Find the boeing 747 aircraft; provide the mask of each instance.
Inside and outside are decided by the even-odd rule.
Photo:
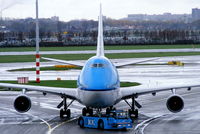
[[[176,89],[186,88],[189,90],[193,87],[200,86],[200,82],[183,83],[179,83],[173,84],[169,83],[153,86],[155,85],[150,86],[140,85],[142,86],[129,87],[121,88],[119,76],[116,67],[119,67],[137,63],[144,62],[144,60],[133,61],[125,62],[112,63],[109,59],[105,57],[104,52],[103,29],[102,11],[100,7],[99,23],[98,26],[98,39],[96,56],[94,56],[87,60],[85,64],[81,62],[71,61],[57,60],[59,59],[43,58],[44,59],[54,61],[62,63],[75,65],[78,66],[83,67],[77,80],[77,89],[69,88],[61,88],[40,86],[36,86],[17,84],[0,83],[0,87],[18,88],[23,90],[22,94],[15,99],[14,104],[15,109],[19,112],[27,112],[31,107],[31,102],[30,98],[26,95],[26,91],[36,91],[44,93],[54,94],[59,96],[64,100],[56,107],[60,108],[63,107],[60,111],[60,117],[62,118],[66,116],[70,118],[71,114],[69,107],[75,100],[86,106],[82,110],[82,114],[85,115],[87,114],[92,115],[95,108],[99,111],[105,107],[108,114],[113,108],[113,106],[121,101],[125,101],[130,107],[129,112],[130,116],[138,117],[138,112],[137,108],[140,108],[141,106],[136,100],[136,98],[142,95],[147,94],[152,94],[154,95],[158,92],[169,90],[172,90],[172,95],[168,98],[167,103],[167,107],[170,111],[175,113],[181,111],[184,106],[184,102],[181,96],[176,94]],[[67,99],[71,99],[71,103],[67,104]],[[131,99],[131,105],[126,99]]]

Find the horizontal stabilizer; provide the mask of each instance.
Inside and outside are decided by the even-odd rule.
[[[140,59],[134,60],[130,59],[130,61],[127,61],[123,62],[123,61],[116,62],[113,64],[117,67],[120,67],[128,65],[138,64],[141,63],[155,60],[159,59],[161,58],[150,58],[146,59]]]
[[[41,58],[49,61],[52,61],[60,63],[73,65],[83,67],[84,65],[84,63],[83,62],[73,61],[59,60],[60,59],[47,58],[43,57]]]

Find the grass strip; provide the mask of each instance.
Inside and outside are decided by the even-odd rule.
[[[106,54],[106,58],[107,57],[111,59],[128,58],[140,58],[155,57],[159,57],[176,56],[187,56],[196,55],[200,55],[200,52],[159,52],[155,53],[128,53],[110,54]],[[16,55],[12,56],[0,56],[0,63],[5,63],[22,62],[35,62],[35,56],[33,55]],[[96,54],[63,54],[59,55],[42,55],[45,57],[58,59],[65,60],[86,60],[95,55]],[[42,59],[41,62],[46,61]]]
[[[77,81],[75,80],[46,80],[42,81],[40,83],[36,83],[35,81],[29,81],[29,83],[24,85],[28,85],[41,86],[54,87],[69,88],[77,88]],[[125,87],[136,86],[140,85],[140,83],[134,82],[121,82],[120,85],[121,83],[121,87]],[[0,83],[8,83],[17,84],[17,81],[0,81]],[[0,91],[3,91],[4,90],[4,91],[8,89],[2,89]],[[18,89],[14,89],[15,91],[19,91]]]
[[[58,68],[53,66],[51,67],[40,67],[40,71],[62,71],[74,69],[79,70],[83,68],[81,67],[67,68]],[[19,69],[7,70],[11,72],[18,71],[34,71],[37,69],[35,68],[21,68],[23,69]]]
[[[42,67],[41,66],[40,71],[63,71],[75,69],[77,70],[81,70],[82,68],[82,67],[68,68],[63,68],[49,67]],[[37,69],[35,68],[21,68],[23,69],[18,69],[8,70],[9,72],[24,71],[34,71]],[[152,65],[150,66],[155,65],[169,65],[166,63],[161,63],[159,64],[136,64],[133,66],[147,66]]]
[[[189,48],[200,48],[200,44],[189,44],[183,45],[179,44],[173,45],[166,45],[162,44],[164,45],[121,45],[109,46],[105,46],[105,49],[108,50],[120,50],[141,49],[172,49]],[[96,50],[96,46],[66,46],[64,47],[40,47],[40,51],[73,51],[90,50]],[[0,48],[0,52],[12,52],[19,51],[17,52],[30,51],[35,51],[35,47],[6,47],[4,48]]]

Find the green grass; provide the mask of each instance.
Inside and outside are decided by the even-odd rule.
[[[68,68],[58,68],[53,66],[51,67],[40,67],[40,71],[51,71],[52,70],[57,71],[61,71],[75,69],[80,69],[78,70],[82,69],[82,67]],[[35,68],[21,68],[23,69],[19,69],[7,70],[11,72],[16,71],[34,71],[37,69]]]
[[[46,80],[44,81],[39,82],[41,83],[37,83],[34,81],[29,81],[29,83],[25,85],[43,86],[54,87],[70,88],[77,88],[77,81],[75,80]],[[140,83],[134,82],[121,82],[120,85],[121,83],[121,87],[125,87],[136,86],[140,85]],[[0,81],[0,83],[8,83],[17,84],[17,81]],[[17,89],[16,91],[18,91]]]
[[[184,48],[200,48],[200,44],[194,44],[182,45],[176,44],[178,45],[128,45],[106,46],[105,47],[106,50],[120,50],[141,49],[167,49]],[[96,50],[96,46],[69,46],[67,47],[40,47],[40,51],[67,51],[90,50]],[[10,47],[8,48],[0,48],[0,52],[4,52],[21,51],[35,51],[35,47]]]
[[[79,70],[83,69],[82,68],[82,67],[68,68],[63,68],[49,67],[40,67],[40,71],[62,71],[74,69]],[[34,71],[37,69],[35,68],[21,68],[23,69],[19,69],[7,70],[11,72],[20,71]],[[142,66],[157,65],[169,65],[166,63],[163,63],[159,64],[137,64],[133,66]]]
[[[130,53],[112,54],[106,54],[106,58],[107,57],[111,59],[126,58],[138,58],[155,57],[159,57],[176,56],[185,56],[196,55],[200,55],[200,52],[160,52],[158,53]],[[13,56],[0,56],[0,63],[4,63],[21,62],[35,62],[35,56],[31,55],[17,55]],[[55,58],[55,59],[70,60],[86,60],[92,56],[94,56],[94,54],[64,54],[60,55],[44,55],[44,57]],[[45,60],[40,60],[43,61]]]
[[[142,85],[140,83],[134,82],[121,82],[120,85],[120,87],[128,87]]]

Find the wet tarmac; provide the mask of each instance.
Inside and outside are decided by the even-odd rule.
[[[168,111],[166,107],[166,100],[172,93],[169,91],[159,93],[155,96],[149,95],[140,96],[137,100],[144,106],[139,111],[139,118],[134,120],[134,128],[127,131],[105,131],[93,129],[81,129],[77,124],[77,119],[80,114],[82,109],[84,106],[75,101],[70,107],[72,111],[72,118],[67,120],[61,120],[59,117],[59,111],[56,107],[61,101],[60,97],[48,94],[45,98],[41,93],[31,92],[28,93],[32,101],[32,107],[29,112],[22,114],[15,111],[13,107],[13,102],[16,96],[20,94],[19,92],[13,92],[9,91],[5,92],[0,92],[0,133],[3,134],[42,134],[69,134],[73,133],[84,134],[116,133],[119,134],[123,133],[132,134],[156,134],[154,133],[163,134],[199,134],[200,122],[200,98],[200,88],[194,88],[189,93],[186,89],[182,90],[177,90],[177,93],[181,95],[185,101],[185,106],[184,110],[177,114],[173,114]],[[138,66],[131,66],[123,68],[119,68],[119,72],[121,81],[137,81],[146,84],[156,84],[169,82],[174,83],[182,81],[182,82],[199,78],[200,74],[200,56],[188,56],[184,57],[173,57],[163,58],[156,61],[148,62],[152,64],[165,63],[170,60],[180,60],[185,63],[185,66],[158,65]],[[0,64],[1,68],[1,72],[0,79],[3,80],[12,78],[13,79],[20,75],[27,75],[30,79],[34,79],[35,72],[24,72],[23,74],[20,72],[8,72],[5,70],[9,69],[34,66],[34,63],[11,63],[9,64]],[[59,76],[63,79],[76,79],[80,71],[78,70],[71,70],[67,71],[43,71],[41,77],[43,79],[55,79]],[[123,101],[115,106],[119,109],[128,109],[128,106]],[[52,65],[56,63],[47,62],[43,65]],[[124,60],[130,60],[129,58]]]
[[[110,53],[144,53],[161,52],[200,52],[200,49],[198,48],[193,48],[195,49],[189,48],[185,48],[187,49],[147,49],[131,50],[105,50],[105,53],[109,54]],[[87,50],[83,51],[40,51],[40,54],[44,55],[53,54],[92,54],[96,53],[96,50]],[[35,55],[35,51],[28,51],[24,52],[0,52],[0,55],[28,55]]]
[[[196,88],[191,91],[192,92],[182,91],[177,92],[182,95],[185,101],[185,106],[184,110],[177,114],[173,114],[168,111],[165,104],[168,97],[172,93],[168,92],[159,93],[155,98],[151,95],[140,96],[137,100],[141,103],[143,107],[139,110],[140,114],[138,119],[134,119],[134,125],[132,129],[125,131],[118,131],[90,129],[86,128],[84,129],[80,128],[77,124],[77,117],[81,114],[81,110],[83,106],[77,102],[74,102],[70,108],[72,111],[72,119],[61,120],[58,115],[59,115],[59,111],[56,107],[61,100],[59,97],[52,95],[48,95],[45,97],[41,94],[33,92],[29,93],[32,101],[32,107],[30,111],[26,113],[22,114],[15,111],[13,107],[13,103],[14,99],[19,93],[14,92],[10,92],[0,93],[0,130],[1,134],[28,134],[68,134],[74,133],[83,134],[99,134],[103,133],[120,134],[124,133],[129,134],[153,134],[157,133],[162,134],[199,134],[200,122],[199,118],[200,116],[200,112],[199,101],[195,101],[200,99],[200,88]],[[116,108],[121,109],[128,109],[128,106],[123,101],[116,105]]]

